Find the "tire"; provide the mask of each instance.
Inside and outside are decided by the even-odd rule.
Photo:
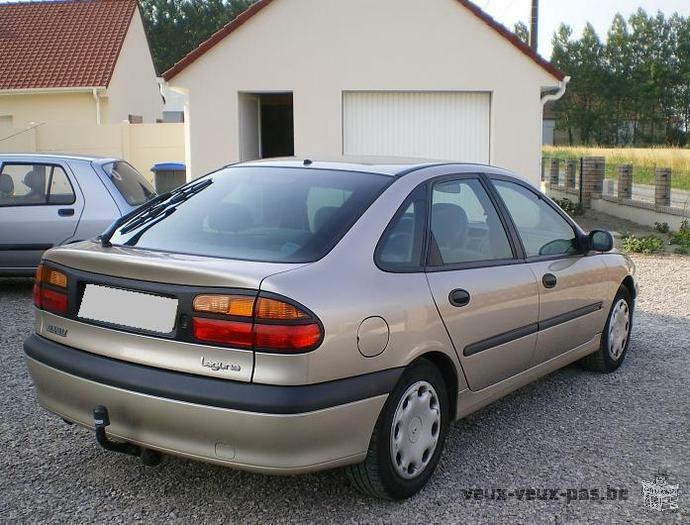
[[[634,305],[629,291],[625,286],[621,286],[614,299],[602,335],[600,348],[595,352],[583,358],[581,362],[586,369],[604,373],[614,372],[623,362],[629,346],[633,322],[633,309]]]
[[[446,385],[438,369],[427,359],[418,359],[405,370],[396,386],[389,396],[375,425],[366,458],[362,463],[347,467],[347,473],[352,485],[364,494],[381,499],[402,500],[419,492],[426,484],[434,472],[441,455],[449,422],[449,405]],[[403,454],[411,458],[409,462]]]

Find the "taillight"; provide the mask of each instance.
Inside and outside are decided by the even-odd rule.
[[[53,313],[62,314],[66,314],[68,310],[67,285],[67,275],[59,271],[41,264],[37,269],[35,276],[35,280],[33,290],[33,300],[36,307]]]
[[[196,315],[192,320],[192,327],[194,338],[201,341],[242,348],[252,348],[259,351],[293,353],[309,351],[315,349],[320,343],[323,337],[323,328],[314,315],[289,302],[275,298],[234,295],[198,295],[193,302],[193,308],[196,314],[214,314],[213,318]]]

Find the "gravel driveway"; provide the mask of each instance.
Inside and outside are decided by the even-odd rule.
[[[395,503],[370,500],[353,491],[339,471],[296,477],[265,477],[169,457],[157,468],[147,468],[135,459],[101,451],[89,431],[62,423],[39,408],[23,361],[22,342],[32,328],[31,283],[26,280],[0,280],[0,454],[0,522],[195,522],[482,523],[690,523],[690,257],[636,257],[641,290],[632,345],[624,365],[613,375],[599,375],[571,366],[522,389],[484,409],[451,428],[441,465],[426,490],[407,502]],[[659,467],[667,470],[672,483],[681,483],[680,512],[653,511],[642,506],[641,481],[651,479]],[[607,486],[627,490],[627,500],[589,501],[579,489],[606,491]],[[494,496],[506,495],[506,500],[478,499],[472,489],[500,489]],[[545,488],[579,499],[566,503],[567,496],[544,500],[535,498]]]

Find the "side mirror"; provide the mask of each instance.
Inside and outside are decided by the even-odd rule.
[[[594,230],[589,233],[589,246],[591,250],[602,252],[607,252],[612,250],[614,246],[614,239],[611,233],[607,231],[603,230]]]

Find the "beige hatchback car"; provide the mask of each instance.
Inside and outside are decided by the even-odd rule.
[[[577,360],[596,371],[611,372],[622,363],[629,345],[636,288],[633,263],[612,249],[612,235],[601,230],[586,234],[546,196],[518,177],[495,167],[453,163],[333,162],[290,159],[231,165],[157,198],[119,220],[97,239],[47,251],[35,282],[36,333],[25,341],[26,360],[42,406],[70,422],[94,429],[102,447],[142,457],[146,464],[157,464],[163,452],[268,474],[290,474],[346,466],[353,484],[365,493],[394,500],[412,496],[426,484],[438,463],[449,424],[536,379]]]

